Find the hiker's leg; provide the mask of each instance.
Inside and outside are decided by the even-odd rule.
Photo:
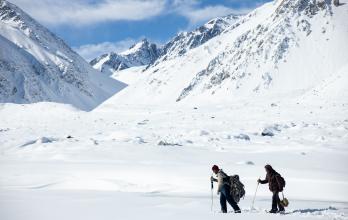
[[[240,212],[240,208],[239,207],[233,198],[230,193],[230,187],[228,185],[224,185],[222,188],[221,193],[224,194],[225,197],[229,204],[231,205],[235,212]]]
[[[272,209],[273,211],[277,211],[278,209],[277,210],[277,206],[279,199],[278,192],[274,191],[273,193],[272,200]]]
[[[284,207],[281,203],[281,201],[279,197],[279,192],[277,192],[277,203],[279,210],[280,211],[284,211],[285,210]]]
[[[227,209],[226,198],[224,194],[220,192],[220,200],[221,210],[223,213],[227,213]]]

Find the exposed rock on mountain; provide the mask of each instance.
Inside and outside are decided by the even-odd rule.
[[[155,61],[159,57],[160,51],[155,44],[150,43],[145,39],[140,42],[136,44],[129,48],[130,49],[119,54],[113,53],[105,54],[91,61],[90,63],[94,68],[99,70],[104,73],[110,74],[114,72],[136,66],[140,66],[147,65]]]

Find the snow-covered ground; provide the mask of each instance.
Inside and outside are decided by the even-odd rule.
[[[256,219],[302,219],[348,219],[348,174],[346,168],[348,164],[348,105],[345,101],[317,102],[310,103],[297,99],[282,101],[243,101],[220,105],[182,106],[178,104],[169,106],[134,105],[120,105],[113,99],[91,112],[82,112],[63,104],[41,103],[26,105],[4,104],[0,105],[0,215],[1,219],[118,219],[210,219],[215,218]],[[244,213],[238,216],[232,214],[224,215],[219,212],[218,198],[214,192],[214,209],[210,210],[210,169],[212,164],[218,164],[229,174],[239,174],[246,186],[247,196],[240,204]],[[272,164],[287,180],[285,195],[291,202],[285,216],[265,214],[264,210],[270,209],[270,194],[266,186],[260,186],[255,204],[256,210],[250,211],[251,202],[256,186],[256,179],[265,175],[263,167],[267,163]],[[274,133],[273,137],[260,135],[265,128]]]

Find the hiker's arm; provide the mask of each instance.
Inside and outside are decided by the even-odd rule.
[[[267,178],[264,180],[258,179],[258,183],[263,184],[269,183],[268,182],[268,178]]]
[[[211,181],[214,182],[218,182],[218,180],[212,176],[211,177]]]

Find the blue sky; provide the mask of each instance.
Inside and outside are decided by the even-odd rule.
[[[195,0],[58,0],[9,0],[17,5],[64,40],[84,57],[89,60],[103,53],[113,51],[118,52],[122,51],[143,38],[147,38],[151,41],[159,44],[163,44],[179,32],[191,30],[196,27],[212,18],[229,14],[241,14],[246,13],[255,8],[271,0],[205,0],[201,1]]]

